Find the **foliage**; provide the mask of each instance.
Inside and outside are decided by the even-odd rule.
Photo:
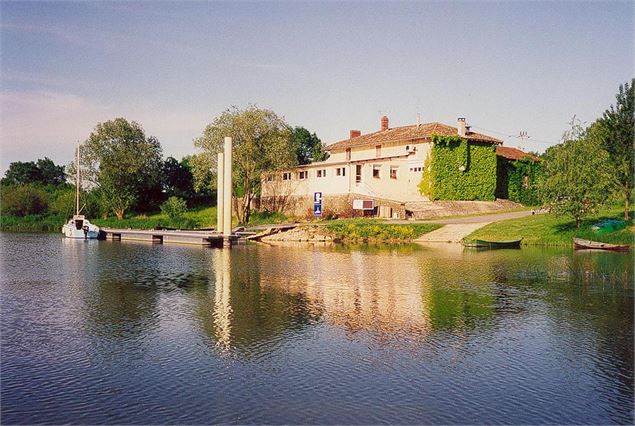
[[[186,156],[181,162],[172,157],[168,157],[163,163],[162,168],[162,186],[165,193],[168,197],[174,196],[187,199],[190,199],[194,197],[193,177],[189,160]]]
[[[328,154],[324,152],[324,147],[321,141],[315,133],[311,133],[303,127],[295,127],[292,131],[292,140],[295,150],[298,164],[302,165],[314,162],[323,161],[328,158]]]
[[[446,136],[432,135],[432,150],[419,185],[420,192],[433,200],[494,200],[496,187],[496,157],[494,145],[475,142],[471,142],[458,136]]]
[[[621,217],[621,209],[617,207],[603,210],[595,214],[590,215],[581,221],[579,229],[576,225],[575,221],[567,217],[544,214],[538,214],[531,216],[492,223],[471,233],[467,238],[477,238],[489,240],[509,240],[523,237],[523,245],[571,246],[573,237],[616,244],[633,244],[634,232],[633,226],[613,232],[604,234],[599,234],[593,231],[592,226],[598,221],[617,218]]]
[[[161,186],[162,151],[158,140],[152,136],[146,137],[143,128],[136,122],[129,122],[123,118],[117,118],[110,121],[99,123],[86,141],[81,151],[81,163],[84,168],[83,176],[102,190],[102,202],[108,210],[114,211],[118,217],[122,217],[126,210],[132,207],[141,211],[146,211],[156,205],[162,197]],[[103,197],[113,197],[108,199]]]
[[[410,241],[424,234],[432,231],[441,227],[441,225],[435,224],[409,224],[397,225],[371,219],[349,219],[345,220],[339,220],[328,223],[325,226],[335,241],[354,242],[398,241]]]
[[[634,177],[633,172],[635,151],[633,146],[635,135],[635,79],[620,86],[619,92],[616,96],[616,106],[611,105],[604,113],[602,117],[595,122],[589,132],[600,141],[602,148],[608,152],[611,163],[611,167],[619,184],[619,191],[624,202],[624,215],[625,221],[629,210],[629,205],[633,195]]]
[[[51,160],[47,157],[43,159],[38,159],[37,162],[12,162],[9,166],[2,181],[2,185],[21,185],[37,183],[43,185],[59,185],[65,183],[66,177],[64,166],[58,166]]]
[[[563,135],[564,143],[548,148],[543,158],[543,178],[539,184],[539,194],[544,205],[553,213],[569,215],[575,219],[576,226],[580,226],[582,218],[597,211],[608,199],[615,184],[615,179],[611,172],[611,165],[608,153],[594,140],[574,117],[571,123],[572,129]]]
[[[0,215],[0,231],[7,232],[60,232],[63,224],[68,220],[68,217],[53,215],[29,215],[20,217],[2,214],[4,215]]]
[[[538,183],[541,178],[541,163],[528,157],[518,160],[509,160],[499,157],[497,159],[497,178],[496,197],[506,199],[524,204],[524,205],[535,206],[540,204],[540,200],[538,196]]]
[[[278,212],[273,212],[264,210],[266,211],[256,211],[251,214],[250,218],[249,225],[269,224],[276,223],[283,223],[288,221],[287,216],[282,213]]]
[[[202,136],[194,140],[195,146],[203,150],[193,163],[195,179],[199,181],[210,178],[209,170],[217,170],[217,153],[223,151],[224,137],[233,137],[233,195],[242,198],[235,204],[240,206],[236,212],[240,223],[249,222],[252,200],[260,194],[261,177],[264,172],[290,167],[297,163],[289,126],[271,110],[261,109],[251,105],[243,110],[233,107],[225,111],[206,127]],[[212,176],[211,183],[214,184],[216,179]]]
[[[25,185],[2,187],[2,215],[6,214],[21,217],[29,215],[41,214],[46,212],[48,208],[48,198],[46,193],[38,187],[32,184],[25,184]]]
[[[179,222],[187,211],[187,205],[185,201],[179,197],[171,196],[161,205],[161,212],[168,217],[171,221]]]

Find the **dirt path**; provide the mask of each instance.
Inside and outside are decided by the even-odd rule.
[[[533,215],[532,211],[520,211],[514,212],[492,214],[462,218],[438,220],[429,220],[421,222],[444,224],[443,227],[422,236],[414,241],[423,242],[448,242],[457,243],[476,230],[490,223],[511,219],[526,217]]]

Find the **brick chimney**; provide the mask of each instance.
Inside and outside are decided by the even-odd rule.
[[[458,118],[457,123],[457,132],[459,136],[465,137],[466,135],[466,119],[464,118]]]
[[[382,131],[390,129],[389,128],[389,120],[387,116],[383,116],[381,119],[381,129]]]
[[[359,130],[350,130],[350,135],[349,139],[352,139],[361,136],[361,131]]]

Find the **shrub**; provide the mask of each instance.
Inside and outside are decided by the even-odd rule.
[[[178,222],[182,219],[184,214],[187,212],[187,206],[185,201],[179,197],[171,196],[160,207],[163,214],[164,214],[172,221]]]
[[[29,215],[41,214],[47,212],[48,204],[47,194],[42,190],[32,185],[22,185],[10,188],[2,187],[2,213],[21,217]]]

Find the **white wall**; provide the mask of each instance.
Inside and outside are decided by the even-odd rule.
[[[335,164],[346,160],[345,152],[333,153],[327,161],[318,165],[310,165],[292,171],[292,179],[288,181],[281,181],[281,174],[276,175],[276,180],[269,182],[264,180],[262,192],[263,197],[278,195],[305,195],[312,196],[314,192],[321,192],[325,195],[336,195],[354,193],[399,201],[423,201],[428,199],[420,195],[417,186],[421,179],[422,171],[412,172],[411,168],[419,167],[423,169],[425,161],[431,150],[430,143],[420,143],[415,145],[416,151],[412,154],[402,158],[371,161],[360,164],[362,169],[361,182],[355,182],[356,163]],[[370,148],[358,148],[351,151],[351,161],[375,159],[376,151],[374,146]],[[381,157],[403,155],[407,153],[405,144],[393,146],[382,146]],[[301,169],[308,171],[308,178],[304,180],[298,180],[298,173]],[[398,167],[396,180],[390,177],[390,167]],[[380,166],[379,178],[373,177],[373,166]],[[336,168],[345,168],[345,176],[336,176]],[[326,170],[326,176],[317,178],[317,170]]]

